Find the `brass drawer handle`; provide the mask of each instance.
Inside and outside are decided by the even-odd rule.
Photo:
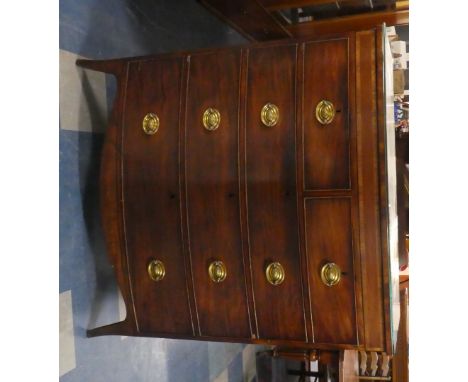
[[[272,262],[274,263],[270,263],[266,269],[266,277],[269,283],[275,286],[279,285],[284,281],[285,277],[285,272],[283,266],[278,262]]]
[[[208,271],[210,277],[213,282],[218,283],[219,283],[225,280],[227,276],[227,272],[225,264],[221,261],[215,261],[210,264]]]
[[[154,281],[160,281],[164,278],[165,274],[165,269],[164,265],[161,261],[157,260],[153,260],[149,262],[147,269],[150,278]]]
[[[212,131],[216,130],[219,126],[220,125],[221,117],[220,113],[217,109],[213,108],[209,108],[205,110],[202,120],[205,128],[206,130]]]
[[[263,107],[261,111],[261,120],[264,125],[268,127],[270,127],[274,126],[278,123],[279,119],[279,109],[277,105],[270,103],[266,103]]]
[[[321,278],[324,284],[330,287],[335,285],[339,283],[341,279],[341,270],[337,264],[333,263],[327,263],[322,267],[321,272]]]
[[[317,104],[316,111],[316,117],[319,122],[323,125],[325,125],[330,124],[333,120],[336,114],[334,106],[332,102],[326,100],[322,100]]]
[[[144,132],[148,135],[152,135],[156,133],[158,131],[160,122],[159,123],[159,119],[157,115],[153,113],[147,113],[142,122],[142,128]]]

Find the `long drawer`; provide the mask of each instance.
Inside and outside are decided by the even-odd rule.
[[[258,326],[259,338],[306,340],[304,306],[299,251],[299,242],[297,218],[295,142],[295,89],[297,47],[292,45],[271,49],[267,48],[251,49],[249,55],[246,109],[246,168],[249,238],[253,272],[253,288]],[[277,284],[271,282],[271,276],[277,273],[281,282]],[[277,114],[264,108],[277,109]]]
[[[201,335],[245,339],[251,336],[245,286],[240,225],[239,199],[238,146],[238,116],[240,73],[240,51],[233,50],[225,53],[203,54],[190,56],[186,116],[185,145],[189,250],[192,266],[195,297]]]
[[[181,82],[182,74],[182,59],[169,59],[132,63],[129,68],[129,76],[123,135],[123,158],[122,169],[124,201],[124,219],[126,231],[126,246],[130,263],[129,270],[133,290],[135,310],[140,331],[144,332],[193,335],[188,299],[187,280],[185,275],[181,236],[178,153],[179,121],[179,100],[183,87]],[[146,118],[156,124],[157,115],[159,126],[154,134],[146,134],[142,128],[142,121]],[[148,270],[152,263],[158,265],[154,267],[155,275],[156,281],[149,276]]]

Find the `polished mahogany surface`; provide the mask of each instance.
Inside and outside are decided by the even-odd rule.
[[[141,330],[159,333],[178,333],[193,334],[189,311],[184,262],[181,241],[178,154],[178,138],[179,100],[182,89],[182,59],[169,59],[155,61],[136,62],[129,65],[129,76],[124,113],[124,121],[122,131],[122,177],[124,201],[123,208],[126,247],[130,262],[129,271],[133,292],[137,321]],[[149,112],[157,113],[161,126],[155,135],[146,135],[141,131],[142,119]],[[155,282],[148,277],[147,265],[153,258],[164,262],[166,273],[163,280]]]
[[[356,316],[355,303],[355,287],[352,246],[351,215],[351,197],[342,198],[310,198],[305,200],[306,228],[306,240],[307,256],[310,273],[310,284],[312,293],[312,313],[316,343],[338,343],[357,344]],[[337,285],[327,286],[321,281],[321,268],[328,263],[334,263],[338,265],[341,271],[341,279]]]
[[[349,61],[348,52],[348,39],[336,39],[338,40],[312,42],[305,44],[304,71],[304,171],[304,186],[306,190],[349,189],[351,185],[350,180],[350,142],[349,125],[348,82]],[[329,125],[323,125],[316,119],[315,110],[318,103],[323,100],[327,100],[333,103],[336,111],[335,117]]]
[[[189,80],[187,98],[187,111],[185,135],[188,226],[190,244],[189,248],[193,271],[194,287],[201,335],[216,336],[226,336],[236,338],[250,338],[250,331],[244,277],[240,223],[238,181],[238,116],[240,73],[240,50],[194,55],[190,59]],[[209,107],[219,110],[221,117],[220,125],[216,130],[210,131],[203,127],[202,116]],[[216,283],[209,278],[208,267],[214,261],[222,261],[226,267],[227,275],[224,281]]]
[[[378,129],[368,127],[377,126],[377,85],[375,80],[377,76],[376,67],[378,61],[374,51],[376,44],[376,33],[372,31],[365,31],[356,33],[356,109],[357,141],[359,196],[360,242],[360,250],[362,274],[362,289],[364,304],[363,309],[365,325],[364,334],[367,346],[372,349],[381,347],[385,340],[385,322],[381,319],[384,315],[383,287],[383,268],[381,252],[381,243],[379,199],[378,149],[379,135]]]
[[[249,55],[246,118],[246,170],[250,251],[252,259],[253,275],[253,286],[258,324],[259,338],[277,338],[305,340],[305,328],[299,254],[299,243],[297,222],[295,144],[295,93],[296,45],[274,48],[262,48],[252,49]],[[283,266],[285,273],[284,283],[278,285],[271,285],[264,276],[268,264],[278,262]],[[260,119],[260,111],[267,102],[277,106],[279,110],[279,120],[275,126],[265,126]]]
[[[383,56],[380,30],[372,30],[313,40],[265,43],[242,47],[102,61],[79,61],[78,65],[114,74],[119,82],[118,94],[109,125],[102,160],[102,213],[108,248],[127,309],[125,321],[90,330],[88,335],[118,334],[271,344],[323,349],[355,348],[391,352],[389,269],[386,234],[388,219],[384,155],[385,131],[381,100],[383,92]],[[320,123],[315,110],[318,102],[331,101],[336,113],[329,124]],[[327,263],[335,263],[342,271],[336,285],[326,286],[321,270]],[[151,280],[147,265],[152,259],[162,261],[166,273],[160,282]],[[142,123],[148,112],[159,117],[159,129],[152,135],[145,134]],[[224,269],[216,283],[209,270],[213,262],[222,262]]]

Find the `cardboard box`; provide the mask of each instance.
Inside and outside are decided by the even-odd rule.
[[[394,87],[394,94],[404,94],[405,88],[405,70],[401,69],[397,69],[393,71]]]

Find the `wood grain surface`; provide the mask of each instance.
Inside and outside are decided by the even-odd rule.
[[[181,93],[182,59],[169,59],[130,64],[129,83],[127,93],[123,132],[123,161],[122,165],[125,231],[126,243],[131,265],[130,270],[135,299],[135,307],[139,324],[142,330],[167,333],[178,333],[193,334],[189,309],[184,260],[181,243],[179,190],[178,141],[179,100]],[[164,262],[166,273],[164,279],[158,282],[152,281],[147,272],[147,265],[153,258]],[[153,135],[146,135],[142,128],[142,121],[145,115],[150,112],[157,114],[160,122],[159,130]]]
[[[201,335],[247,338],[251,336],[248,315],[242,253],[242,245],[240,229],[238,159],[238,115],[240,76],[240,51],[233,50],[222,54],[204,54],[191,56],[190,63],[186,126],[186,163],[188,226],[196,302],[199,316]],[[221,117],[220,127],[213,131],[209,131],[203,127],[202,116],[206,109],[211,107],[219,110]],[[227,269],[227,277],[222,283],[215,283],[209,278],[208,271],[210,263],[217,260],[223,262]]]
[[[246,110],[246,150],[247,156],[246,169],[249,231],[253,273],[253,283],[259,334],[261,338],[305,339],[305,329],[299,249],[296,202],[295,119],[295,105],[296,45],[268,49],[251,49],[249,59]],[[286,275],[284,282],[277,286],[269,284],[265,276],[266,267],[272,262],[279,262],[284,268]],[[268,101],[279,107],[279,121],[276,126],[268,127],[261,122],[260,115],[261,110]]]

